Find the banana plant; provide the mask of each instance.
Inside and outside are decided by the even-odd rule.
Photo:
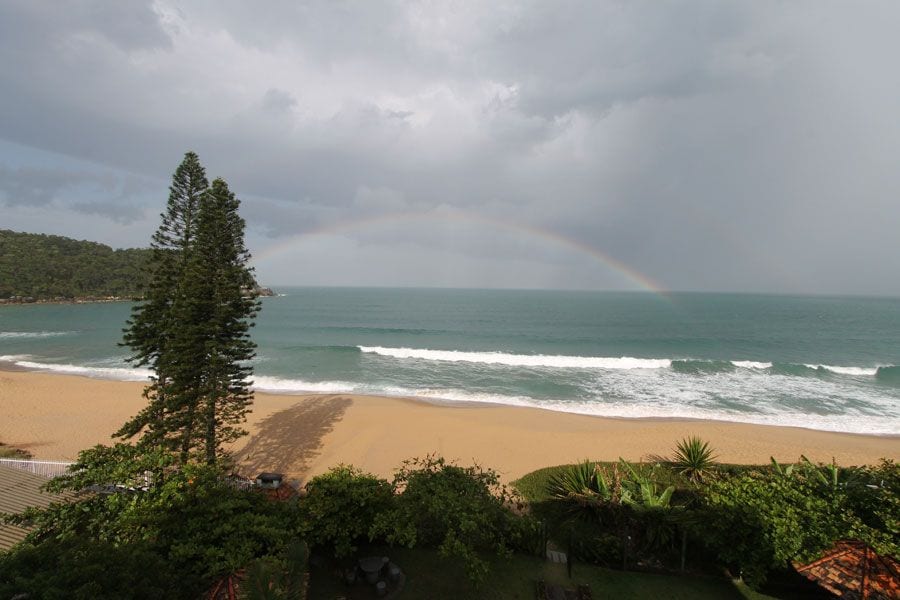
[[[644,508],[651,509],[668,509],[675,487],[670,485],[661,491],[653,476],[653,470],[648,474],[620,458],[619,463],[628,475],[622,486],[629,492],[622,495],[622,503],[640,509]]]
[[[858,470],[854,468],[842,470],[836,463],[833,458],[831,464],[826,464],[816,465],[805,456],[801,455],[802,463],[806,470],[822,488],[834,493],[841,489],[859,484],[860,480],[860,474]]]
[[[794,465],[790,464],[783,466],[773,457],[770,457],[771,463],[774,471],[779,475],[785,477],[789,477],[793,474]]]

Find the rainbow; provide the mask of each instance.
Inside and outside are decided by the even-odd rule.
[[[547,229],[536,227],[532,225],[494,218],[471,212],[454,210],[434,212],[398,212],[350,220],[341,221],[298,234],[271,245],[254,255],[253,262],[258,263],[279,255],[298,246],[313,237],[338,234],[390,224],[414,222],[462,222],[526,235],[589,257],[603,266],[619,274],[640,288],[668,299],[668,291],[656,281],[595,247]]]

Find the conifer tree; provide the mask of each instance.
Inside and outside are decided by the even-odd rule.
[[[238,215],[239,201],[222,179],[216,179],[210,188],[196,154],[188,153],[173,178],[167,210],[153,239],[152,281],[144,302],[135,308],[123,341],[133,350],[132,362],[153,369],[151,383],[143,391],[149,405],[121,428],[117,435],[125,439],[140,434],[140,442],[177,453],[182,464],[196,458],[214,464],[224,445],[246,433],[240,428],[253,397],[247,381],[253,370],[249,363],[256,353],[248,333],[259,307],[252,270],[247,266],[250,256],[243,242],[245,221]]]
[[[178,324],[173,318],[179,299],[183,297],[184,274],[195,242],[200,201],[209,186],[204,170],[196,153],[188,152],[174,173],[166,210],[161,216],[162,223],[151,239],[152,256],[148,266],[151,276],[143,302],[135,306],[124,334],[124,345],[130,347],[133,353],[129,360],[137,366],[148,367],[152,370],[151,383],[143,391],[149,405],[123,425],[115,435],[122,438],[130,438],[142,433],[142,440],[153,443],[172,442],[171,427],[166,418],[172,407],[167,406],[169,393],[174,391],[173,359],[168,344]]]
[[[250,256],[243,242],[245,222],[238,214],[239,202],[223,179],[216,179],[201,200],[195,248],[186,270],[189,293],[183,305],[183,314],[178,315],[183,327],[177,343],[186,356],[196,357],[192,363],[196,378],[185,377],[185,381],[196,381],[198,386],[184,419],[182,451],[198,449],[208,463],[214,463],[223,445],[247,433],[240,428],[252,400],[248,379],[253,372],[249,362],[255,355],[255,345],[250,339],[249,330],[260,305],[255,295],[256,284],[248,264]]]

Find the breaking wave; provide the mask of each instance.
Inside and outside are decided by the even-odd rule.
[[[64,336],[73,334],[76,332],[70,331],[40,331],[34,332],[12,331],[0,331],[0,339],[34,339],[54,337]]]
[[[666,358],[609,357],[517,354],[498,352],[478,352],[371,346],[356,346],[363,353],[393,358],[451,362],[460,362],[517,367],[529,367],[565,369],[606,369],[613,370],[626,369],[661,369],[670,368],[681,373],[708,373],[729,372],[735,369],[770,370],[778,373],[799,376],[821,373],[855,376],[875,376],[880,370],[894,368],[890,365],[877,367],[839,366],[816,364],[775,363],[766,361],[734,360],[717,360]]]
[[[672,361],[668,359],[646,359],[630,357],[588,357],[557,355],[528,355],[493,352],[473,352],[419,349],[357,346],[361,352],[401,359],[417,359],[450,362],[463,362],[521,367],[577,368],[582,369],[649,369],[668,368]]]

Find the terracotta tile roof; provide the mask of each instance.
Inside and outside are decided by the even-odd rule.
[[[237,600],[240,596],[240,590],[241,584],[246,577],[244,569],[220,578],[210,589],[206,597],[209,600]]]
[[[298,496],[297,491],[291,486],[287,484],[281,484],[278,488],[272,489],[264,489],[260,490],[271,500],[276,501],[284,501]]]
[[[0,513],[17,514],[29,507],[47,507],[50,503],[76,497],[74,493],[54,494],[44,493],[39,489],[48,482],[47,478],[24,471],[3,466],[0,466]],[[26,528],[0,523],[0,551],[7,550],[24,539],[28,532]]]
[[[795,570],[841,598],[857,600],[895,600],[900,598],[900,562],[891,557],[878,555],[871,547],[860,541],[854,540],[843,540],[838,542],[819,559],[806,565],[794,564]]]

